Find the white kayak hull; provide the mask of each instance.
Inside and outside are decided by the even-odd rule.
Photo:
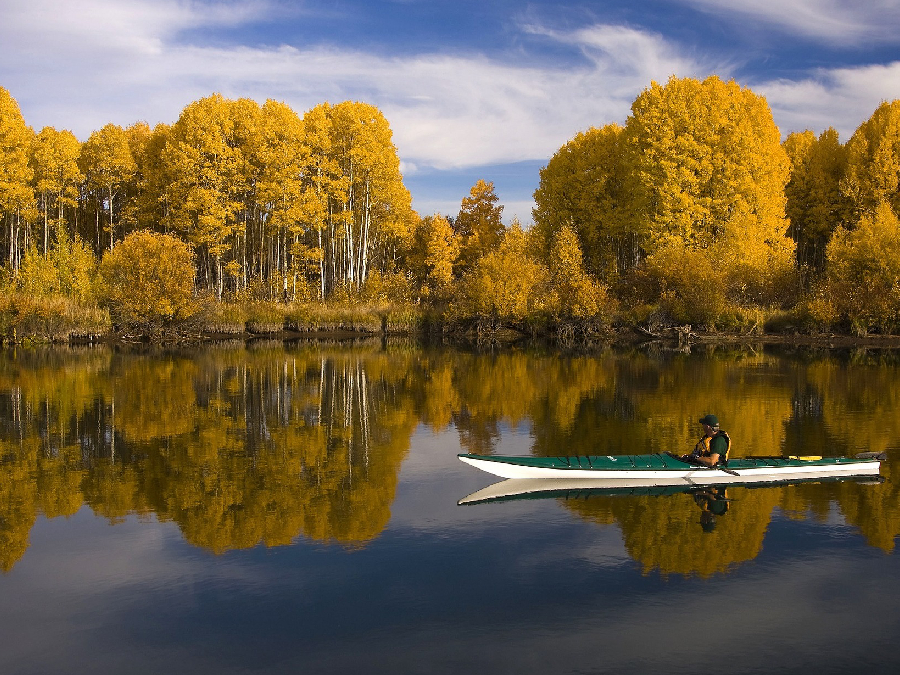
[[[632,480],[648,481],[651,485],[705,484],[761,482],[810,479],[822,477],[878,475],[880,471],[880,460],[849,462],[845,464],[833,464],[825,466],[811,462],[808,466],[760,467],[732,469],[725,471],[721,469],[688,465],[683,469],[671,469],[659,470],[638,468],[634,469],[598,469],[552,468],[522,464],[511,464],[490,459],[483,459],[467,455],[460,455],[459,460],[486,472],[506,479],[611,480],[615,481]]]

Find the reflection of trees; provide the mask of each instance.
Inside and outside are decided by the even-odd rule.
[[[51,359],[40,353],[7,356],[0,369],[0,411],[4,414],[0,484],[0,548],[4,569],[10,569],[26,548],[28,533],[38,511],[48,516],[73,514],[84,502],[112,522],[135,512],[177,522],[188,540],[217,552],[236,547],[285,544],[300,535],[355,546],[375,538],[388,521],[399,468],[417,421],[408,358],[371,350],[288,350],[280,346],[205,352],[194,358],[105,355],[83,371],[75,367],[78,355]]]
[[[615,522],[621,528],[626,549],[633,558],[641,563],[644,574],[657,570],[664,575],[674,574],[708,576],[727,571],[731,565],[755,558],[761,549],[771,512],[778,500],[779,488],[755,489],[735,487],[728,489],[728,497],[737,503],[725,516],[718,518],[714,532],[707,532],[700,526],[701,512],[690,493],[661,496],[605,497],[565,502],[583,518],[605,524]]]
[[[686,448],[697,436],[697,416],[716,411],[734,440],[735,454],[850,454],[862,450],[889,450],[900,429],[900,370],[892,359],[857,355],[852,362],[835,358],[785,359],[746,349],[706,356],[602,353],[590,356],[508,352],[476,354],[398,346],[341,348],[266,343],[175,354],[129,355],[106,349],[11,351],[0,353],[0,562],[8,570],[23,553],[36,515],[70,515],[86,504],[111,522],[136,513],[176,522],[190,541],[214,551],[247,546],[284,544],[300,536],[357,547],[377,536],[388,522],[399,467],[419,423],[441,430],[453,423],[465,450],[490,453],[506,426],[531,428],[534,452],[541,455],[639,453]],[[594,521],[619,523],[629,551],[649,571],[713,574],[758,552],[774,505],[797,517],[820,517],[836,507],[875,545],[890,552],[900,528],[900,489],[889,482],[875,486],[841,484],[749,492],[706,539],[697,523],[699,513],[691,500],[642,498],[570,507]]]

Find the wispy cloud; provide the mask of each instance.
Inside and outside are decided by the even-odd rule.
[[[71,129],[82,138],[109,121],[124,124],[139,120],[172,122],[187,103],[216,91],[231,96],[282,99],[301,112],[325,100],[362,99],[379,106],[391,121],[396,141],[407,166],[456,167],[546,157],[581,128],[610,121],[624,121],[635,94],[652,79],[704,73],[711,66],[679,55],[661,37],[615,26],[595,26],[568,33],[542,31],[547,38],[581,50],[585,58],[579,67],[536,67],[492,60],[477,51],[463,54],[392,57],[324,46],[301,50],[294,47],[208,46],[181,42],[179,35],[189,28],[254,20],[260,15],[262,4],[232,5],[211,15],[191,3],[94,0],[55,12],[50,0],[29,0],[27,7],[15,1],[0,31],[0,38],[9,48],[0,67],[1,83],[18,99],[29,122],[37,127],[48,125]]]
[[[665,81],[670,75],[704,77],[713,72],[728,78],[738,69],[719,54],[708,54],[672,42],[659,34],[625,26],[595,24],[564,32],[534,23],[520,27],[522,34],[582,55],[578,63],[528,59],[523,64],[489,57],[474,47],[467,53],[405,55],[396,57],[337,47],[254,46],[221,40],[192,41],[188,36],[263,21],[286,7],[278,2],[199,3],[174,0],[85,0],[76,4],[46,0],[3,0],[4,16],[0,26],[0,83],[18,99],[28,122],[37,128],[46,125],[72,129],[81,139],[108,122],[127,124],[139,120],[173,122],[186,104],[217,91],[229,97],[284,100],[300,114],[322,101],[365,100],[378,106],[389,119],[407,173],[418,167],[457,168],[548,158],[567,140],[586,127],[625,121],[632,101],[652,80]],[[883,100],[900,92],[900,64],[816,72],[798,81],[750,81],[753,90],[767,95],[779,125],[788,130],[834,126],[846,136]],[[753,1],[683,0],[718,11],[754,12],[788,22],[782,7],[805,11],[835,5],[811,0]],[[870,14],[839,5],[862,25]],[[884,1],[879,6],[896,9],[898,1]]]
[[[829,127],[834,127],[840,134],[841,140],[846,142],[860,124],[872,115],[881,102],[893,100],[900,95],[900,60],[889,64],[817,71],[807,78],[795,81],[781,80],[752,84],[753,91],[765,95],[783,134],[811,129],[818,133]]]
[[[764,22],[770,27],[779,27],[785,32],[839,45],[856,44],[861,40],[895,43],[900,42],[900,32],[896,29],[900,23],[900,1],[896,0],[775,0],[675,0],[681,4],[686,4],[702,10],[739,21],[745,21],[749,18]]]

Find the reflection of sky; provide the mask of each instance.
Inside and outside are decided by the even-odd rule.
[[[294,546],[229,552],[219,557],[185,544],[175,524],[129,518],[114,527],[84,509],[70,519],[38,520],[31,534],[31,547],[12,572],[0,579],[0,672],[37,673],[417,673],[703,672],[755,672],[878,673],[900,666],[893,639],[898,633],[897,558],[867,546],[855,531],[830,517],[826,523],[792,520],[775,512],[760,556],[710,580],[646,574],[625,554],[618,528],[586,523],[554,499],[456,507],[456,500],[491,480],[457,461],[458,438],[452,428],[437,435],[424,428],[414,434],[386,531],[359,551],[301,540]]]

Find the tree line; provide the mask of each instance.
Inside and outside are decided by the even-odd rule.
[[[84,303],[105,303],[112,313],[139,281],[114,263],[115,283],[104,282],[100,258],[114,255],[130,261],[175,250],[163,268],[187,267],[192,274],[183,293],[220,302],[241,299],[332,302],[380,300],[431,308],[447,321],[548,331],[596,330],[616,322],[654,327],[686,324],[747,331],[758,326],[892,332],[900,323],[900,101],[885,102],[842,144],[835,130],[794,132],[783,140],[765,99],[747,88],[712,76],[704,80],[672,77],[666,84],[653,83],[637,97],[625,125],[610,124],[581,132],[559,149],[541,171],[531,228],[502,224],[502,209],[491,182],[480,179],[461,201],[459,213],[421,216],[413,211],[388,122],[376,107],[361,102],[324,103],[300,116],[284,104],[209,96],[187,106],[173,125],[106,125],[82,143],[67,131],[29,129],[10,93],[0,87],[0,243],[7,287],[36,297],[56,294]],[[176,318],[160,299],[162,317]],[[118,316],[150,311],[145,304]]]
[[[323,299],[341,285],[357,290],[374,270],[388,269],[413,218],[410,195],[404,186],[388,122],[376,107],[362,103],[321,104],[300,117],[285,104],[270,100],[261,105],[248,99],[228,100],[216,94],[187,105],[173,125],[137,123],[125,128],[109,123],[81,144],[70,131],[46,127],[36,134],[26,124],[9,92],[0,88],[0,165],[4,174],[0,187],[0,209],[5,225],[0,235],[8,274],[17,275],[29,250],[48,256],[54,248],[77,238],[98,258],[115,247],[131,232],[147,230],[172,235],[192,246],[195,257],[197,287],[220,298],[263,284],[282,291],[285,280],[294,294],[299,284],[315,279],[318,296]]]

